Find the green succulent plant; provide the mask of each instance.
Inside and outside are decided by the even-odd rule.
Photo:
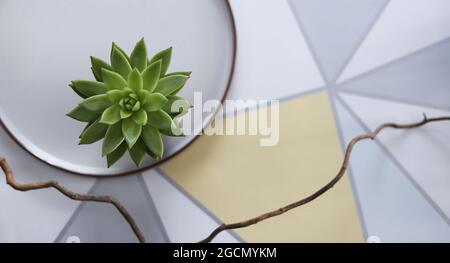
[[[88,123],[79,137],[81,144],[91,144],[103,139],[102,156],[106,156],[108,168],[115,163],[128,151],[135,164],[140,166],[146,154],[157,160],[162,158],[164,151],[162,136],[184,136],[178,121],[179,117],[188,111],[191,106],[188,101],[175,95],[184,87],[192,72],[179,72],[167,73],[170,64],[172,53],[172,48],[161,51],[149,59],[145,42],[143,38],[135,45],[130,57],[119,47],[113,42],[110,57],[111,64],[95,57],[91,57],[92,70],[95,80],[75,80],[69,85],[83,100],[71,111],[66,115],[76,120]],[[177,107],[171,107],[176,103]]]

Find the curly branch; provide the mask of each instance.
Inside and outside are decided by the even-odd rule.
[[[332,188],[344,175],[347,169],[353,148],[358,142],[369,139],[374,140],[381,131],[387,128],[400,129],[411,129],[420,127],[428,123],[444,121],[450,121],[450,116],[429,118],[424,114],[422,121],[416,123],[408,124],[385,123],[381,125],[372,132],[355,137],[349,143],[345,152],[344,159],[338,172],[334,178],[318,190],[309,196],[280,208],[263,214],[245,221],[229,224],[223,224],[217,228],[206,238],[199,243],[206,243],[210,242],[219,234],[224,231],[229,230],[243,228],[250,226],[274,217],[279,216],[293,209],[311,202],[325,193]],[[69,198],[74,200],[83,201],[92,201],[113,204],[129,224],[135,234],[140,242],[145,243],[145,238],[133,218],[119,201],[113,197],[109,196],[98,196],[78,194],[66,188],[55,181],[38,182],[26,184],[20,184],[14,179],[12,170],[5,159],[0,157],[0,166],[5,174],[7,182],[10,186],[19,191],[26,191],[50,188],[54,188]]]
[[[335,186],[335,185],[344,175],[347,169],[349,161],[354,145],[361,141],[371,139],[369,140],[374,140],[381,131],[387,128],[400,129],[411,129],[420,127],[428,123],[444,121],[450,121],[450,116],[432,118],[428,118],[424,113],[423,120],[419,122],[411,124],[406,124],[386,123],[381,125],[372,132],[355,137],[348,144],[342,164],[338,172],[334,178],[321,188],[309,196],[305,198],[287,205],[281,208],[268,212],[247,220],[230,224],[222,224],[217,228],[206,238],[199,243],[206,243],[210,242],[219,234],[223,231],[228,230],[243,228],[256,224],[263,221],[283,214],[293,209],[304,205],[311,202],[322,195]]]
[[[79,194],[72,191],[63,186],[56,181],[37,182],[26,184],[21,184],[17,182],[14,178],[12,170],[9,165],[5,158],[0,157],[0,166],[6,176],[6,183],[16,190],[26,192],[26,191],[42,189],[50,188],[54,188],[60,192],[67,197],[73,200],[84,201],[89,201],[105,203],[109,203],[113,205],[120,213],[128,223],[137,237],[140,243],[145,243],[145,238],[133,218],[125,208],[118,200],[113,197],[109,196],[99,196]]]

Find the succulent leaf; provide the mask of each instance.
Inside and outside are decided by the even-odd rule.
[[[96,142],[102,139],[105,135],[108,128],[108,125],[103,124],[99,122],[99,119],[98,119],[90,125],[86,129],[82,134],[80,140],[80,145],[87,144],[91,144]]]
[[[120,74],[123,78],[127,79],[129,74],[132,70],[132,68],[126,56],[121,52],[119,50],[117,47],[113,47],[113,49],[111,55],[111,65],[114,71]]]
[[[151,64],[159,60],[161,60],[162,63],[161,68],[160,77],[163,77],[166,73],[170,65],[172,54],[172,47],[169,48],[164,50],[158,53],[150,60],[149,64]]]
[[[84,108],[80,106],[78,106],[75,108],[66,115],[76,120],[83,122],[92,122],[96,120],[99,117],[98,114],[92,113],[94,112],[89,111]]]
[[[129,94],[129,98],[130,96],[133,100],[134,99],[138,101],[139,99],[138,95],[137,95],[133,92]]]
[[[133,50],[130,57],[131,67],[136,68],[141,72],[145,70],[147,66],[147,50],[144,38],[142,38],[136,45]]]
[[[165,135],[167,136],[176,137],[181,137],[185,136],[183,132],[183,130],[178,120],[179,119],[174,118],[171,124],[171,125],[170,129],[160,129],[160,132]]]
[[[110,125],[106,133],[105,138],[103,142],[102,149],[102,155],[104,156],[111,153],[119,147],[125,139],[122,133],[122,123],[120,122],[115,123],[117,124],[111,125]]]
[[[84,99],[88,97],[87,96],[78,91],[72,84],[69,84],[69,88],[70,86],[74,92],[79,96]]]
[[[107,92],[107,94],[110,100],[114,103],[119,103],[122,98],[123,98],[124,94],[125,93],[121,90],[111,90]]]
[[[140,138],[135,144],[134,146],[129,149],[130,156],[136,165],[136,166],[140,167],[144,158],[146,151],[146,147],[144,143]]]
[[[162,158],[163,153],[164,149],[164,146],[161,134],[157,129],[149,125],[147,125],[143,127],[142,134],[142,138],[148,148],[158,159]]]
[[[111,106],[104,111],[101,117],[100,123],[111,125],[112,125],[120,121],[121,119],[121,113],[120,115],[121,107],[118,105],[114,105],[112,106]]]
[[[161,60],[157,60],[159,61],[154,62],[147,67],[143,72],[142,74],[143,82],[143,88],[149,92],[153,92],[156,87],[157,84],[160,77],[162,64]]]
[[[102,74],[104,82],[108,90],[116,90],[114,89],[120,90],[124,89],[128,84],[126,80],[119,74],[110,70],[102,69]]]
[[[91,67],[91,71],[96,81],[102,81],[102,80],[101,76],[97,75],[93,68],[94,67]]]
[[[190,77],[187,77],[183,84],[179,86],[179,87],[169,94],[170,95],[175,95],[182,89],[189,78]],[[178,75],[176,76],[180,76],[182,75]]]
[[[140,110],[141,108],[141,103],[138,101],[137,101],[134,106],[133,106],[131,110],[134,112],[136,112]]]
[[[112,165],[113,165],[124,155],[128,148],[126,142],[123,142],[120,146],[115,149],[114,151],[107,155],[107,163],[109,169]]]
[[[84,127],[84,128],[78,138],[81,139],[84,133],[91,124],[92,126],[92,124],[94,121],[90,122]]]
[[[132,148],[133,146],[136,142],[141,134],[142,127],[143,126],[138,124],[130,118],[129,118],[122,120],[122,131],[129,148]]]
[[[142,126],[147,124],[148,119],[146,111],[144,109],[140,109],[140,110],[136,112],[132,115],[132,119],[138,124]]]
[[[145,111],[149,112],[156,111],[160,110],[167,102],[168,100],[166,97],[159,93],[151,93],[153,94],[148,93],[144,93],[145,95],[144,102],[144,106]]]
[[[132,116],[132,111],[121,109],[120,111],[120,115],[122,119],[124,119],[128,118]]]
[[[85,95],[81,97],[86,98],[93,96],[102,94],[106,93],[107,89],[104,83],[95,81],[81,80],[71,81],[71,87],[78,92],[76,93]]]
[[[174,94],[180,90],[185,84],[189,77],[181,75],[172,75],[174,76],[165,77],[159,80],[154,92],[157,92],[162,94],[166,96],[169,95]]]
[[[165,77],[176,75],[181,75],[189,77],[191,76],[192,72],[173,72],[166,74]]]
[[[89,111],[99,113],[103,112],[105,109],[112,105],[112,103],[107,94],[101,94],[103,95],[98,95],[90,97],[82,101],[79,105]]]
[[[143,80],[141,75],[137,69],[135,69],[129,74],[128,81],[128,87],[136,93],[138,93],[143,87]]]
[[[168,97],[167,95],[168,102],[163,106],[162,110],[166,112],[173,117],[179,116],[185,113],[192,107],[190,103],[188,101],[181,97],[173,95],[169,95]]]
[[[114,42],[113,41],[111,51],[110,58],[112,61],[111,57],[112,59],[113,51],[115,50],[119,51],[127,60],[128,61],[130,61],[130,59],[126,52],[121,48]]]
[[[148,124],[158,129],[162,133],[171,136],[180,136],[181,134],[179,125],[177,125],[177,123],[173,121],[169,114],[161,110],[157,111],[151,112],[146,113],[148,114]]]
[[[102,69],[104,68],[108,70],[112,70],[112,68],[109,64],[102,60],[92,56],[90,57],[92,66],[91,68],[95,78],[96,78],[97,81],[103,81],[102,73]]]
[[[135,92],[128,87],[125,87],[123,90],[123,94],[124,96],[128,96],[134,93]]]

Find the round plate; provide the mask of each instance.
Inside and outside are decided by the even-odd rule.
[[[192,77],[180,94],[192,102],[196,91],[202,92],[203,100],[224,100],[231,81],[236,51],[236,37],[233,18],[228,0],[136,0],[132,1],[114,0],[1,0],[0,5],[0,120],[7,131],[23,148],[44,162],[67,171],[85,175],[106,176],[127,174],[152,167],[158,163],[147,157],[139,170],[127,156],[110,168],[106,168],[106,159],[101,157],[101,141],[91,145],[78,146],[78,136],[85,125],[65,116],[81,100],[67,85],[72,79],[92,79],[89,56],[93,55],[108,61],[112,40],[128,52],[141,37],[145,37],[150,55],[173,45],[174,50],[170,71],[193,71]],[[214,115],[210,113],[203,113],[204,122],[192,126],[193,134],[182,138],[166,138],[165,143],[165,155],[159,163],[175,155],[188,146]]]

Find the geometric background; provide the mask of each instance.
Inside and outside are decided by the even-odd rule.
[[[276,208],[308,195],[328,182],[339,168],[342,154],[327,93],[322,91],[314,94],[282,102],[280,106],[279,141],[276,146],[260,147],[260,136],[204,136],[183,153],[162,166],[163,171],[220,219],[225,222],[230,222],[251,217]],[[355,203],[347,175],[325,198],[320,198],[308,205],[287,214],[252,227],[235,231],[245,240],[251,242],[345,242],[364,241]],[[245,114],[240,114],[237,118],[244,118]]]
[[[231,0],[231,5],[235,16],[238,36],[238,51],[234,78],[229,97],[233,99],[280,99],[280,144],[275,147],[260,148],[256,136],[203,136],[184,152],[161,167],[131,176],[114,178],[91,178],[76,176],[52,168],[32,158],[0,130],[0,155],[7,157],[20,183],[54,178],[77,192],[114,195],[128,208],[150,242],[194,242],[203,238],[222,222],[239,221],[304,197],[329,180],[339,168],[345,146],[353,136],[364,133],[386,121],[410,122],[421,119],[423,111],[430,117],[450,114],[450,22],[450,2],[446,0],[344,0],[336,1],[314,0]],[[348,174],[336,187],[313,203],[276,218],[246,229],[221,234],[215,241],[230,242],[364,242],[368,237],[376,236],[383,242],[450,242],[450,161],[450,123],[436,123],[411,131],[384,130],[375,141],[363,141],[354,148]],[[70,236],[77,236],[84,242],[137,242],[126,223],[112,206],[70,201],[52,189],[22,193],[11,189],[0,177],[0,242],[65,242]]]

